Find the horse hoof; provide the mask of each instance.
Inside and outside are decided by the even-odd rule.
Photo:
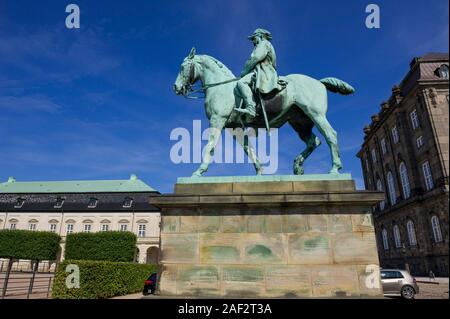
[[[340,174],[338,171],[338,169],[334,168],[330,170],[329,173],[330,174],[334,174],[335,175]]]
[[[199,172],[197,171],[193,173],[191,177],[200,177],[203,175]]]
[[[304,174],[304,170],[303,167],[299,166],[295,166],[293,172],[294,170],[294,175],[302,175]]]

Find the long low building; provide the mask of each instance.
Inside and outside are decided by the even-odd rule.
[[[17,181],[11,176],[6,183],[0,183],[0,229],[23,229],[35,231],[49,231],[57,233],[62,237],[59,260],[63,260],[66,235],[75,232],[124,231],[131,231],[137,235],[136,260],[140,263],[158,263],[160,235],[160,214],[157,208],[149,204],[149,196],[154,196],[160,194],[133,174],[128,180],[63,181],[42,181],[27,182]],[[13,270],[28,270],[30,266],[30,261],[19,261],[13,265]],[[0,271],[5,269],[7,261],[0,259]],[[55,266],[50,263],[46,269],[50,269]]]

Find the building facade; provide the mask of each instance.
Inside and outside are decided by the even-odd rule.
[[[364,141],[357,155],[361,161],[366,190],[385,191],[386,199],[374,208],[374,219],[377,237],[380,262],[382,267],[408,269],[414,275],[428,275],[430,270],[440,276],[449,276],[449,185],[448,180],[449,158],[449,65],[448,54],[431,53],[422,57],[414,58],[410,65],[410,69],[400,85],[393,87],[391,96],[388,101],[382,103],[380,111],[371,117],[371,123],[364,128]]]
[[[137,235],[136,260],[140,263],[157,263],[159,256],[160,228],[160,214],[157,208],[149,204],[149,197],[160,194],[133,175],[127,180],[89,181],[31,182],[20,182],[11,177],[6,183],[0,183],[0,229],[22,229],[36,231],[49,231],[57,233],[62,237],[59,260],[63,260],[66,235],[75,232],[122,231],[131,231]],[[31,265],[30,261],[20,261],[13,264],[13,270],[27,270]],[[41,267],[50,269],[54,268],[54,262],[44,263]],[[0,260],[0,268],[5,269],[7,260]]]

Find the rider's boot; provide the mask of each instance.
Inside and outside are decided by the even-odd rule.
[[[256,105],[252,103],[246,106],[248,107],[245,108],[241,108],[235,109],[236,111],[240,113],[245,114],[245,122],[248,123],[252,122],[256,116]]]
[[[254,104],[250,104],[245,108],[235,108],[236,111],[247,115],[248,117],[253,118],[256,116],[256,105]]]

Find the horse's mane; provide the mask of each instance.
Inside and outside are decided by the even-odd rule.
[[[210,60],[216,64],[219,68],[221,72],[222,72],[224,76],[232,77],[234,76],[232,71],[227,68],[222,62],[211,56],[205,54],[203,55],[196,55],[199,57],[207,59],[205,60]]]

